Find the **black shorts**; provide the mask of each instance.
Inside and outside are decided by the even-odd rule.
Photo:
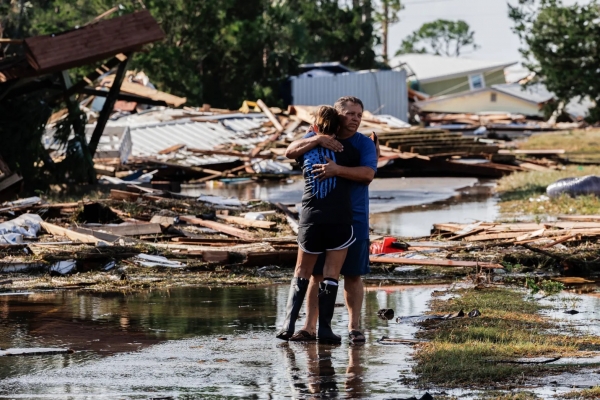
[[[353,228],[351,224],[320,224],[316,225],[300,225],[297,239],[300,249],[309,254],[320,254],[326,251],[341,250],[350,246],[355,240],[353,232]]]

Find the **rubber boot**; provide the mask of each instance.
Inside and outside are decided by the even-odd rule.
[[[331,323],[333,316],[338,289],[338,285],[329,285],[323,282],[321,282],[319,286],[319,310],[317,338],[319,342],[335,344],[341,343],[341,336],[334,334],[331,327]]]
[[[299,314],[301,308],[308,288],[309,281],[310,280],[298,277],[294,277],[291,282],[289,294],[286,309],[286,317],[282,329],[277,333],[276,338],[283,340],[288,340],[295,333],[295,323],[298,318]]]

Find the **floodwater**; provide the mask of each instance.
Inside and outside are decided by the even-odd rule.
[[[280,285],[240,288],[182,288],[166,291],[104,295],[63,292],[38,293],[26,296],[0,296],[0,347],[70,347],[76,353],[59,355],[0,357],[0,398],[47,398],[76,399],[99,398],[139,399],[252,398],[261,399],[290,398],[380,398],[421,396],[424,392],[405,386],[399,379],[410,375],[412,347],[404,345],[383,345],[376,341],[383,336],[394,338],[413,338],[417,328],[411,324],[398,324],[378,319],[376,313],[380,308],[393,308],[397,315],[422,314],[435,286],[367,287],[361,321],[368,342],[360,346],[350,346],[345,334],[349,315],[345,307],[337,307],[333,323],[335,331],[344,335],[342,345],[288,343],[274,339],[275,329],[283,320],[288,287]],[[336,302],[343,303],[342,289]]]
[[[470,223],[476,221],[494,221],[498,215],[497,199],[492,195],[493,181],[480,181],[474,178],[388,178],[374,180],[369,187],[371,226],[377,234],[388,234],[405,237],[416,237],[429,235],[433,223],[455,222],[460,223]],[[230,184],[215,184],[215,186],[182,186],[182,193],[193,195],[208,194],[245,199],[258,199],[289,204],[299,204],[302,197],[303,181],[291,179],[278,182],[268,182],[240,181]]]

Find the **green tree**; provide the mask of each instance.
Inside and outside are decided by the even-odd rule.
[[[466,22],[461,20],[453,21],[438,19],[438,20],[424,24],[416,31],[403,40],[401,46],[395,55],[410,53],[427,53],[439,55],[459,57],[466,47],[475,50],[479,47],[475,42],[474,33]]]
[[[388,49],[389,29],[390,25],[397,24],[400,20],[398,14],[404,7],[400,0],[381,0],[380,9],[375,12],[375,21],[380,24],[381,28],[382,46],[382,55],[384,63],[387,64],[389,60],[388,53]]]
[[[305,0],[274,1],[270,0],[146,0],[145,5],[160,24],[166,35],[164,42],[149,45],[144,52],[136,53],[131,63],[132,68],[144,69],[157,88],[188,98],[188,104],[195,105],[209,103],[216,107],[237,108],[244,99],[262,98],[270,104],[279,104],[279,85],[290,75],[297,74],[299,63],[321,61],[339,61],[355,68],[372,68],[376,65],[374,47],[377,43],[372,21],[364,17],[367,0],[355,7],[342,5],[336,0],[309,1]],[[34,33],[52,33],[89,22],[96,16],[120,3],[124,8],[112,16],[132,11],[141,6],[137,0],[46,0],[46,5],[37,9],[33,18]],[[80,77],[87,69],[73,71]]]
[[[538,3],[531,0],[520,0],[518,4],[509,8],[509,15],[515,24],[514,29],[525,46],[520,50],[526,61],[525,66],[536,74],[537,79],[545,84],[548,89],[554,93],[559,100],[556,105],[565,104],[573,99],[587,96],[595,102],[596,106],[588,111],[590,121],[600,121],[600,76],[599,72],[600,64],[600,6],[595,0],[585,5],[566,6],[559,0],[542,0]]]

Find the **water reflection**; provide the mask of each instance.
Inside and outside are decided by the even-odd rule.
[[[346,308],[337,308],[333,328],[344,337],[340,346],[280,342],[274,338],[276,321],[284,318],[287,287],[283,286],[208,289],[204,288],[186,288],[130,294],[99,295],[70,293],[43,293],[28,297],[9,297],[0,299],[0,347],[53,346],[70,347],[79,351],[70,355],[23,357],[5,357],[0,360],[0,398],[28,397],[121,398],[171,397],[182,399],[212,397],[279,398],[292,396],[296,398],[386,398],[391,392],[397,397],[410,397],[416,392],[398,382],[399,376],[410,372],[411,346],[382,346],[376,342],[381,336],[411,338],[418,328],[379,319],[376,312],[381,308],[393,308],[397,315],[423,314],[434,287],[367,287],[361,322],[368,342],[360,347],[349,346],[347,336],[348,314]]]

